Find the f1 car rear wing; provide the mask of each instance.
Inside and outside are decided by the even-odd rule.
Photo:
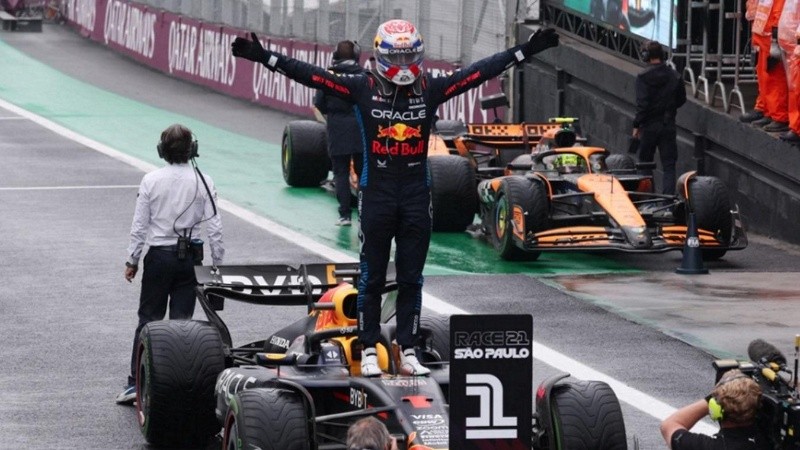
[[[358,263],[330,263],[302,264],[296,267],[284,264],[262,265],[241,265],[219,266],[215,272],[213,266],[196,266],[195,272],[198,283],[197,292],[201,300],[207,300],[209,294],[249,303],[267,305],[306,305],[310,308],[313,303],[321,298],[326,290],[345,282],[357,285],[360,273]],[[390,267],[387,276],[387,288],[395,284],[393,267]]]
[[[360,275],[359,264],[352,262],[346,263],[329,263],[303,264],[297,267],[284,264],[260,265],[240,265],[218,266],[215,271],[214,266],[195,266],[195,272],[197,281],[196,296],[210,323],[216,326],[224,342],[230,347],[232,343],[230,332],[222,319],[216,312],[223,310],[225,298],[253,304],[284,306],[307,306],[309,313],[327,290],[345,282],[357,285]],[[387,269],[386,292],[396,290],[395,271],[391,263]]]

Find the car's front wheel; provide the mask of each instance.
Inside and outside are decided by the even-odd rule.
[[[614,392],[606,383],[598,381],[576,381],[556,385],[551,393],[553,430],[556,434],[557,449],[610,450],[627,450],[627,441],[623,417],[619,402]]]
[[[302,400],[298,394],[289,390],[276,388],[257,388],[242,391],[236,394],[232,400],[224,423],[223,442],[223,450],[257,449],[268,450],[311,450],[312,440],[307,412]]]
[[[136,384],[137,391],[136,406],[141,432],[149,443],[161,447],[180,447],[202,445],[219,431],[215,410],[214,390],[217,376],[225,367],[223,344],[218,330],[207,322],[169,320],[148,323],[141,331],[138,352],[138,370]]]

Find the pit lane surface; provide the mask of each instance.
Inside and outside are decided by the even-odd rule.
[[[251,163],[262,157],[273,163],[283,124],[293,118],[191,86],[150,71],[57,27],[46,27],[44,34],[0,34],[0,51],[10,64],[0,64],[0,98],[17,101],[32,82],[38,89],[16,105],[75,130],[78,141],[59,135],[17,112],[0,109],[0,202],[2,206],[0,261],[4,276],[0,305],[3,319],[0,376],[0,448],[143,448],[132,409],[112,403],[125,378],[140,286],[123,282],[122,270],[128,230],[142,167],[158,162],[153,148],[159,132],[172,122],[186,122],[200,138],[200,166],[217,181],[221,196],[263,216],[282,214],[281,208],[318,209],[317,233],[334,236],[313,251],[276,236],[273,222],[239,218],[230,207],[223,212],[229,263],[321,262],[334,251],[354,257],[354,231],[334,228],[334,199],[282,188],[282,179],[258,180],[275,172]],[[629,440],[638,435],[642,449],[664,448],[657,430],[659,416],[706,394],[713,379],[710,355],[744,354],[747,340],[765,336],[780,341],[784,352],[797,329],[798,295],[791,281],[800,267],[795,251],[758,237],[751,247],[710,266],[712,274],[705,277],[679,277],[671,272],[680,262],[678,254],[638,256],[620,255],[586,257],[574,254],[540,263],[506,265],[496,272],[487,269],[497,262],[480,253],[483,262],[470,274],[457,273],[442,264],[427,273],[426,292],[469,313],[532,313],[536,345],[535,382],[557,372],[548,362],[586,379],[608,374],[622,401]],[[260,308],[228,302],[224,315],[238,343],[257,339],[304,313],[300,308]],[[441,261],[458,263],[473,258],[486,244],[447,246],[447,238],[463,244],[463,236],[443,238]],[[70,91],[79,89],[59,71],[107,91],[87,99],[71,99]],[[137,158],[136,167],[93,150],[93,146]],[[540,266],[560,276],[545,278],[528,276]],[[447,305],[427,300],[425,304],[447,312]],[[27,79],[16,78],[23,63]],[[74,108],[64,109],[65,97]]]

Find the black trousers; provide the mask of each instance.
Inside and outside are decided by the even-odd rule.
[[[352,202],[351,204],[352,195],[349,182],[350,176],[350,166],[352,160],[356,173],[360,174],[361,168],[363,163],[362,156],[359,152],[358,154],[353,154],[335,155],[331,156],[333,177],[335,189],[335,193],[339,206],[339,217],[344,218],[351,218]]]
[[[397,323],[396,340],[401,347],[411,347],[416,344],[422,300],[423,271],[431,236],[432,224],[430,187],[425,179],[412,181],[402,180],[372,180],[370,185],[362,188],[359,194],[360,237],[361,243],[360,264],[361,276],[358,288],[359,340],[366,346],[373,346],[379,341],[380,331],[381,297],[385,285],[387,269],[393,238],[396,244],[395,264],[398,287],[396,319]]]
[[[676,133],[676,126],[673,120],[666,123],[656,122],[643,125],[640,129],[640,135],[639,158],[640,162],[653,162],[656,149],[659,151],[662,169],[662,194],[675,195],[677,150]],[[652,175],[652,171],[647,171],[646,175]]]
[[[143,327],[150,322],[164,319],[169,305],[169,319],[191,319],[193,315],[196,301],[195,292],[196,280],[193,261],[190,254],[185,260],[179,261],[175,247],[151,247],[143,259],[142,287],[138,312],[139,321],[135,332],[131,360],[131,373],[128,379],[129,385],[134,384],[137,368],[137,354],[139,343],[139,335]]]

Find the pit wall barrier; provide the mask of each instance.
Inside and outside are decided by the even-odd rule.
[[[237,36],[249,37],[249,30],[244,30],[217,23],[208,23],[136,2],[117,0],[66,0],[66,23],[81,35],[100,43],[145,65],[180,79],[207,87],[230,96],[249,100],[268,107],[301,116],[313,117],[312,107],[315,90],[295,82],[258,64],[231,56],[231,44]],[[440,106],[438,114],[441,119],[483,123],[492,121],[495,113],[481,110],[479,98],[500,92],[500,81],[494,79]],[[263,47],[321,67],[328,66],[334,48],[330,45],[259,35]],[[445,75],[457,69],[456,65],[443,61],[425,60],[425,70],[436,76]],[[368,68],[370,64],[366,50],[362,56],[362,64]],[[504,111],[497,110],[501,118]]]

